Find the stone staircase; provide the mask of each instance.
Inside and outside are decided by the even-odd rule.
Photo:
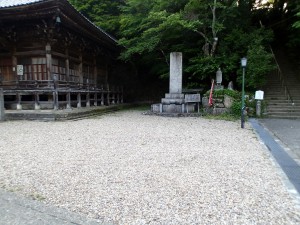
[[[267,79],[267,84],[264,89],[265,93],[265,98],[267,105],[267,116],[273,118],[286,118],[293,119],[300,118],[300,70],[297,71],[295,66],[288,59],[283,52],[279,50],[275,52],[276,60],[279,66],[274,72],[270,73]]]

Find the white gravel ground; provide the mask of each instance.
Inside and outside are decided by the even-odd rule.
[[[144,224],[275,224],[300,224],[300,209],[288,191],[278,171],[273,164],[266,149],[262,146],[251,128],[246,124],[246,129],[241,130],[239,122],[218,121],[199,118],[173,118],[142,115],[140,111],[125,111],[90,119],[62,122],[44,122],[24,121],[0,123],[0,186],[28,196],[33,196],[39,199],[45,198],[45,202],[85,214],[91,217],[121,224],[139,225]]]

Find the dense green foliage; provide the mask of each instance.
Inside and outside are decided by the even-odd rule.
[[[102,28],[109,33],[113,34],[114,36],[119,31],[120,23],[119,24],[120,18],[119,19],[120,13],[120,6],[124,4],[124,0],[69,0],[71,4],[85,16],[95,23],[98,26]]]
[[[300,45],[299,35],[300,29],[300,7],[298,1],[278,0],[172,0],[69,0],[73,5],[81,12],[102,28],[115,35],[119,40],[119,44],[123,46],[125,50],[120,54],[120,59],[134,63],[137,73],[143,78],[168,77],[168,69],[169,53],[173,51],[183,52],[184,58],[184,86],[189,87],[197,87],[202,86],[209,87],[211,78],[215,78],[215,74],[218,68],[222,69],[224,85],[233,80],[236,87],[240,87],[242,71],[240,67],[240,58],[247,57],[248,61],[245,86],[249,90],[253,90],[265,85],[265,75],[274,68],[269,46],[275,38],[281,45],[283,37],[289,37],[283,41],[288,46],[297,49]]]

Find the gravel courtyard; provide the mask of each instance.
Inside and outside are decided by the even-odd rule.
[[[103,221],[132,225],[153,224],[235,224],[300,224],[300,208],[287,190],[282,178],[269,156],[268,152],[247,123],[245,129],[241,130],[239,122],[231,122],[188,117],[182,118],[159,117],[142,115],[141,111],[123,111],[94,118],[76,121],[52,122],[21,121],[0,123],[0,187],[41,200],[47,203],[69,209]]]

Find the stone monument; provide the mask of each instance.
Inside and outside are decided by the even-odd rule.
[[[152,112],[161,113],[183,113],[185,108],[185,103],[184,94],[182,94],[182,53],[180,52],[173,52],[171,53],[170,54],[170,74],[169,89],[169,93],[165,93],[165,98],[162,98],[160,104],[154,104],[150,107]]]
[[[223,89],[224,89],[224,86],[222,84],[222,72],[220,68],[219,67],[216,73],[216,84],[214,89],[216,90]]]

